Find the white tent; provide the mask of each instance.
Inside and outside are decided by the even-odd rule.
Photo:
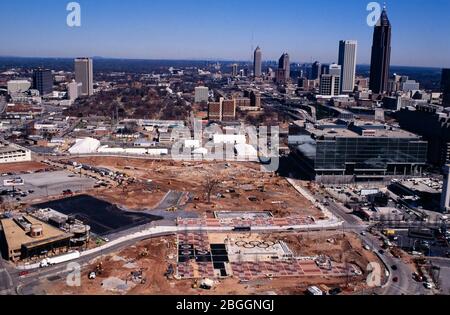
[[[93,138],[87,138],[81,139],[77,139],[75,144],[69,149],[69,153],[72,154],[83,154],[96,153],[98,149],[100,146],[100,141],[97,140]]]
[[[236,146],[235,144],[235,149],[237,156],[242,158],[243,157],[253,158],[257,158],[258,154],[257,150],[251,145],[247,144],[237,144]]]

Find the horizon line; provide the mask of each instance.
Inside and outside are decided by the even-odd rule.
[[[119,57],[88,56],[66,57],[53,57],[45,56],[47,57],[37,56],[24,56],[4,55],[0,55],[0,58],[18,58],[27,59],[68,59],[66,60],[81,58],[86,58],[110,60],[120,60],[143,61],[185,61],[208,62],[230,62],[251,63],[254,61],[250,60],[226,59],[216,58],[218,59],[196,58],[177,59],[171,58],[141,58]],[[406,65],[392,64],[391,67],[406,67],[417,68],[440,69],[446,69],[446,66],[435,66],[413,65]],[[305,62],[291,61],[291,64],[313,64],[313,62]],[[357,66],[370,66],[370,63],[357,63]],[[261,62],[273,62],[277,63],[276,59],[272,60],[268,59]],[[321,64],[328,64],[327,61]]]

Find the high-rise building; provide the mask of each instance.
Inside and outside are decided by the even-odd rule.
[[[322,64],[321,67],[321,74],[329,74],[330,65],[324,64]]]
[[[450,69],[443,69],[442,72],[441,86],[443,94],[443,106],[446,107],[450,107]]]
[[[406,106],[396,113],[395,117],[401,128],[419,135],[429,142],[428,153],[428,163],[438,167],[441,167],[447,164],[450,164],[450,112],[447,112],[440,107],[429,104],[421,104],[414,107]]]
[[[233,64],[232,67],[232,77],[237,77],[238,75],[238,66],[237,64]]]
[[[342,40],[339,44],[339,59],[338,64],[342,67],[341,78],[341,93],[350,93],[354,91],[355,85],[356,62],[357,50],[357,41],[353,40]]]
[[[329,66],[328,74],[335,76],[337,76],[341,77],[342,67],[339,65],[334,63],[330,65]]]
[[[43,69],[38,69],[33,71],[33,88],[39,91],[40,95],[42,96],[47,95],[53,92],[53,76],[51,70]]]
[[[73,81],[67,85],[68,98],[73,101],[77,99],[82,93],[82,84],[75,81]]]
[[[284,82],[289,81],[290,77],[290,58],[288,54],[286,53],[285,53],[280,57],[279,62],[278,70],[284,70]]]
[[[81,83],[82,83],[82,95],[86,96],[90,96],[94,94],[93,83],[93,60],[90,58],[76,58],[75,61],[75,81]]]
[[[442,192],[441,205],[441,210],[444,212],[449,212],[450,210],[450,165],[446,165],[444,168],[444,183]]]
[[[253,68],[254,76],[257,77],[261,77],[262,73],[262,52],[259,46],[258,46],[255,51],[254,54],[254,64]]]
[[[320,62],[317,61],[313,63],[311,71],[311,75],[310,79],[312,80],[316,80],[319,79],[322,73],[322,66]]]
[[[195,102],[198,103],[204,102],[208,102],[209,98],[209,91],[208,87],[200,86],[195,88]]]
[[[325,74],[321,76],[320,83],[320,95],[327,96],[336,96],[340,94],[340,76],[333,75],[329,74]]]
[[[391,25],[387,15],[386,8],[384,8],[380,17],[374,29],[370,74],[370,88],[374,94],[382,94],[388,91],[388,84],[390,69],[391,47]]]

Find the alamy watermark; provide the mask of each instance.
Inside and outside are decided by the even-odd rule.
[[[229,162],[236,161],[260,161],[263,165],[260,169],[265,172],[274,172],[279,169],[280,161],[279,155],[280,139],[280,132],[278,126],[261,126],[257,127],[253,126],[243,126],[222,129],[220,126],[214,124],[204,128],[200,120],[194,119],[192,122],[193,130],[187,127],[178,127],[173,129],[171,133],[171,138],[175,141],[171,149],[171,158],[175,161],[204,161],[208,162],[217,161],[225,161]]]
[[[368,264],[367,269],[369,273],[367,277],[366,282],[367,286],[371,288],[380,287],[381,287],[382,283],[382,269],[379,263],[373,262],[372,262]]]
[[[81,285],[81,268],[80,264],[76,263],[72,262],[74,263],[69,263],[66,268],[66,272],[69,272],[66,278],[66,282],[67,286],[72,287],[80,287]]]
[[[380,19],[382,11],[382,7],[381,7],[380,3],[376,2],[369,2],[367,6],[367,11],[371,11],[370,12],[367,17],[367,23],[369,27],[374,27]]]
[[[67,4],[66,9],[66,10],[70,12],[67,16],[66,22],[68,27],[81,27],[81,7],[79,3],[77,2],[71,2]]]

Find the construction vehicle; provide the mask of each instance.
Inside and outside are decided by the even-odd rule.
[[[391,229],[385,229],[383,232],[384,235],[388,237],[394,237],[396,235],[396,231]]]
[[[100,262],[96,267],[96,274],[97,274],[101,275],[103,272],[104,271],[102,262]]]

